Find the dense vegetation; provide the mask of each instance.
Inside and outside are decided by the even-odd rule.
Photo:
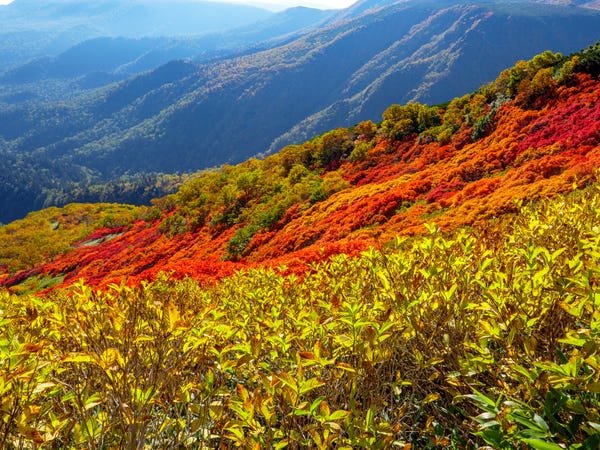
[[[369,251],[354,259],[343,255],[316,264],[301,278],[266,269],[243,271],[212,286],[163,278],[137,288],[114,285],[99,293],[82,284],[43,297],[0,295],[0,445],[4,448],[232,448],[412,448],[472,448],[486,444],[494,448],[593,449],[600,445],[599,264],[600,186],[594,185],[584,191],[536,204],[485,227],[444,234],[433,224],[422,238],[399,238],[384,251]]]
[[[33,62],[6,75],[6,80],[21,79],[32,73],[70,74],[80,67],[116,67],[116,73],[93,73],[88,77],[65,80],[48,79],[23,85],[5,85],[0,91],[0,139],[3,161],[20,160],[8,169],[20,183],[0,181],[0,193],[22,186],[18,196],[5,196],[7,207],[0,212],[0,221],[7,222],[23,215],[14,206],[35,209],[51,198],[46,196],[47,190],[73,182],[86,185],[93,176],[93,184],[120,178],[122,174],[188,172],[242,161],[261,152],[274,152],[291,142],[298,143],[331,129],[377,118],[390,103],[416,101],[436,103],[473,90],[519,58],[529,58],[547,48],[569,53],[600,39],[600,12],[574,5],[567,7],[535,3],[534,15],[530,2],[510,2],[510,10],[500,2],[423,2],[419,0],[386,5],[376,13],[367,10],[380,2],[370,0],[331,17],[324,27],[303,29],[301,23],[316,25],[323,16],[310,14],[303,23],[304,11],[291,11],[245,33],[236,33],[237,39],[260,43],[260,39],[279,38],[248,49],[229,34],[211,37],[207,45],[218,52],[207,55],[216,59],[199,65],[181,61],[172,62],[147,73],[73,97],[67,94],[80,87],[104,84],[144,65],[145,58],[134,57],[146,49],[144,42],[128,43],[134,47],[124,55],[108,50],[116,45],[112,40],[93,41],[49,60]],[[50,161],[52,177],[43,176],[30,187],[20,180],[29,180],[38,161]],[[190,44],[193,50],[195,44],[171,42],[175,49]],[[231,50],[240,47],[242,52],[232,59]],[[172,44],[161,41],[157,51]],[[132,64],[121,62],[131,56]],[[283,21],[282,29],[275,19]],[[285,34],[288,29],[298,34]]]
[[[25,220],[19,220],[0,228],[0,266],[7,270],[12,271],[29,268],[63,253],[78,241],[92,239],[93,233],[99,236],[104,228],[113,231],[117,228],[128,226],[141,215],[141,210],[132,206],[116,204],[98,204],[73,204],[60,208],[50,208],[37,212],[29,214]]]

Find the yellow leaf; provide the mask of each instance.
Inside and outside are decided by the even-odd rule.
[[[222,417],[225,407],[224,409],[224,404],[220,401],[213,401],[209,406],[209,411],[210,417],[216,420],[217,420]]]
[[[36,405],[30,405],[26,408],[28,409],[27,415],[30,417],[36,416],[40,413],[41,409],[41,407]]]
[[[440,394],[438,393],[429,393],[425,398],[422,403],[423,405],[436,401],[440,398]]]
[[[336,368],[337,368],[350,372],[356,372],[356,371],[353,367],[346,363],[345,363],[340,362],[336,364]]]
[[[115,368],[115,366],[124,367],[124,360],[119,350],[112,347],[105,350],[100,357],[100,364],[102,368],[106,370]]]
[[[62,362],[81,363],[91,363],[96,362],[95,358],[94,358],[88,353],[73,353],[62,358]]]
[[[170,303],[166,305],[166,306],[169,322],[169,328],[170,330],[174,330],[178,321],[180,320],[180,314],[178,309],[174,304]]]

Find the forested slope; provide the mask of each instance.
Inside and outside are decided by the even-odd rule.
[[[0,146],[6,162],[18,157],[21,164],[6,167],[22,178],[35,180],[36,161],[51,161],[57,176],[31,183],[24,198],[37,199],[36,203],[11,205],[11,211],[53,204],[66,196],[56,192],[57,184],[84,188],[90,184],[118,180],[123,174],[190,172],[227,163],[236,164],[254,155],[273,153],[289,143],[300,143],[333,128],[353,125],[364,120],[377,120],[390,103],[417,101],[433,104],[472,91],[520,58],[527,59],[548,48],[568,54],[600,40],[600,11],[580,6],[515,2],[408,1],[379,7],[379,2],[367,2],[331,17],[326,24],[275,44],[199,65],[181,61],[171,62],[155,70],[91,92],[82,97],[32,105],[24,102],[0,110]],[[0,191],[13,187],[0,184]],[[3,222],[16,216],[0,217]],[[53,91],[51,83],[44,90]]]

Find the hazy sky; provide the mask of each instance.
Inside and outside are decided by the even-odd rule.
[[[250,0],[247,2],[257,4],[257,3],[274,4],[283,4],[289,6],[295,6],[299,5],[312,6],[326,7],[333,8],[343,8],[348,6],[355,2],[355,0],[258,0],[254,1]],[[3,5],[11,3],[14,0],[0,0],[0,5]],[[244,1],[236,0],[236,2],[241,3],[245,3]]]

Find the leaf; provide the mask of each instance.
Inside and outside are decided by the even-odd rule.
[[[44,348],[40,345],[32,343],[25,343],[23,346],[24,351],[30,353],[36,353],[43,349]]]
[[[340,425],[336,422],[326,422],[325,425],[330,429],[336,431],[341,431],[341,429]]]
[[[309,352],[303,351],[302,352],[298,352],[299,356],[304,359],[313,360],[315,359],[315,356],[313,352]]]
[[[490,420],[496,418],[497,414],[490,412],[486,412],[481,414],[476,417],[476,420],[481,421],[481,422]]]
[[[569,332],[566,338],[558,339],[559,342],[562,343],[575,346],[576,347],[582,347],[588,340],[583,338],[579,338],[575,333],[571,332]]]
[[[329,421],[333,421],[343,419],[349,416],[351,412],[342,410],[336,410],[327,417],[328,422]]]
[[[454,295],[458,287],[457,283],[453,283],[449,290],[445,291],[443,294],[444,297],[446,301],[450,301]]]
[[[101,398],[100,394],[96,393],[88,398],[85,402],[84,407],[85,410],[89,410],[102,403],[104,402]]]
[[[538,425],[539,428],[547,432],[550,432],[549,427],[548,425],[542,417],[537,414],[534,414],[534,419],[533,417],[534,422]]]
[[[365,420],[366,424],[368,427],[372,427],[373,426],[374,414],[374,407],[370,407],[367,411],[366,417]]]
[[[336,363],[335,367],[349,372],[355,373],[356,371],[357,370],[350,365],[346,363],[340,362],[338,363]]]
[[[91,354],[87,353],[76,353],[68,355],[62,359],[62,362],[79,363],[94,363],[98,362],[96,360]]]
[[[596,394],[600,394],[600,382],[593,382],[595,383],[590,383],[586,386],[586,390],[592,393]]]
[[[175,329],[180,319],[180,313],[178,308],[172,303],[168,303],[166,306],[167,314],[168,314],[169,326],[169,330],[172,330],[171,331]]]
[[[422,402],[422,405],[427,405],[425,404],[431,403],[436,401],[440,398],[440,394],[438,393],[429,393]]]
[[[125,366],[125,362],[120,352],[117,348],[110,347],[103,352],[100,357],[100,364],[103,369],[107,370],[111,370],[115,368],[115,366],[121,367],[121,368]]]
[[[496,408],[496,403],[490,398],[486,396],[480,392],[474,389],[475,394],[473,395],[469,395],[465,396],[468,397],[478,401],[479,402],[483,404],[486,404],[495,408]]]
[[[325,385],[326,384],[320,381],[316,378],[311,378],[301,383],[300,382],[299,390],[299,394],[303,394],[310,391]]]
[[[312,403],[309,408],[310,413],[313,414],[315,414],[314,413],[322,402],[327,398],[323,396],[322,396],[320,397],[319,397],[315,400]]]
[[[209,414],[212,419],[217,420],[221,418],[225,409],[225,407],[221,401],[213,401],[209,406]]]
[[[540,439],[522,438],[521,440],[532,447],[537,450],[564,450],[564,448],[554,443],[544,441]]]
[[[591,421],[587,424],[591,427],[599,433],[600,433],[600,425],[599,423],[591,422]]]
[[[244,401],[248,400],[249,398],[249,393],[247,389],[242,385],[238,383],[236,386],[236,390],[238,397],[239,397]]]
[[[45,382],[41,383],[38,383],[35,388],[34,391],[35,394],[38,394],[48,389],[56,386],[56,383],[52,382]]]

